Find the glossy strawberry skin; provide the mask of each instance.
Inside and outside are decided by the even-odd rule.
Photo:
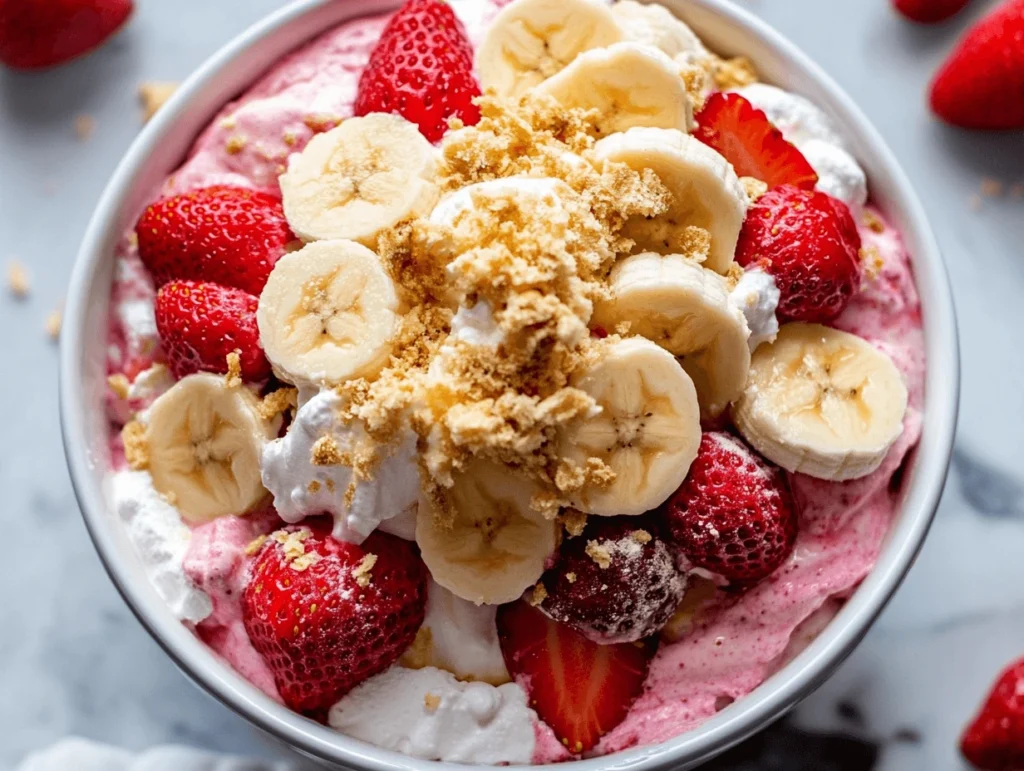
[[[950,19],[962,10],[969,4],[970,0],[894,0],[893,4],[896,10],[911,21],[928,24],[936,23]]]
[[[281,201],[270,195],[243,188],[227,186],[215,186],[165,198],[154,203],[146,209],[136,226],[140,256],[158,287],[172,280],[206,281],[240,289],[258,297],[275,264],[295,240],[285,218]]]
[[[301,546],[320,557],[303,570],[296,570],[273,535],[257,554],[243,596],[243,621],[250,640],[269,666],[284,702],[292,709],[322,721],[330,707],[355,686],[391,666],[410,645],[424,619],[428,573],[412,543],[376,531],[360,546],[333,539],[330,522],[318,519],[302,526],[285,528],[285,533],[309,531]],[[355,571],[368,554],[376,557],[365,586],[360,585]]]
[[[431,142],[438,142],[448,129],[448,119],[456,118],[466,125],[474,125],[480,120],[480,110],[472,101],[482,93],[473,73],[473,51],[464,27],[448,4],[439,0],[409,0],[391,19],[372,53],[360,79],[354,110],[357,117],[376,112],[397,114],[418,125],[422,134]]]
[[[843,312],[859,286],[861,275],[861,237],[849,208],[843,203],[822,192],[807,191],[786,185],[768,192],[749,209],[737,246],[736,261],[743,267],[759,267],[774,277],[781,294],[778,314],[780,321],[801,321],[811,323],[829,323]]]
[[[0,0],[0,62],[12,68],[30,70],[45,68],[67,62],[102,45],[127,22],[134,9],[133,0]]]
[[[156,296],[155,307],[156,324],[171,372],[178,379],[200,371],[225,374],[228,370],[227,355],[235,351],[239,352],[243,380],[257,383],[270,377],[271,369],[260,344],[256,315],[259,299],[241,290],[211,283],[187,281],[173,281],[161,287]]]
[[[696,119],[698,126],[692,135],[717,151],[732,164],[738,176],[758,178],[772,188],[787,184],[806,189],[813,189],[818,181],[817,173],[799,150],[784,138],[783,133],[771,123],[764,112],[754,107],[748,100],[736,93],[716,93],[710,96]]]
[[[1024,657],[1011,665],[1001,673],[977,716],[967,728],[961,738],[960,747],[963,756],[977,768],[983,771],[1018,771],[1024,767]]]

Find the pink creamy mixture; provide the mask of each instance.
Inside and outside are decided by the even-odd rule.
[[[891,356],[906,378],[910,400],[903,434],[880,469],[867,478],[837,485],[797,475],[791,481],[802,511],[801,529],[793,555],[775,575],[738,599],[715,598],[699,613],[693,629],[678,643],[663,643],[652,664],[645,691],[625,720],[598,744],[597,754],[662,741],[698,726],[726,705],[750,692],[812,641],[874,565],[899,503],[899,491],[890,489],[890,480],[920,436],[925,364],[919,300],[905,249],[897,232],[887,225],[881,233],[862,227],[863,244],[876,250],[883,266],[834,325],[871,341]],[[316,129],[351,114],[359,75],[386,19],[370,17],[339,26],[280,62],[237,102],[227,105],[195,144],[187,162],[165,183],[165,195],[217,184],[230,184],[276,191],[276,180],[290,154],[301,150]],[[201,638],[250,682],[279,701],[271,673],[247,639],[241,620],[240,597],[246,570],[245,548],[256,536],[274,527],[269,516],[222,519],[196,529],[184,567],[190,578],[213,599],[214,613],[197,627]],[[151,321],[139,323],[153,299],[153,289],[129,238],[119,248],[119,267],[112,293],[108,367],[111,373],[144,369],[160,354]],[[546,763],[571,757],[549,728],[538,723],[534,763]],[[125,466],[118,430],[126,418],[123,402],[111,397],[111,449],[115,469]],[[471,36],[478,40],[481,27],[501,3],[488,0],[477,20],[467,20]]]

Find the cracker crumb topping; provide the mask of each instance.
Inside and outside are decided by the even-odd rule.
[[[288,410],[297,408],[298,400],[298,389],[287,387],[278,389],[265,395],[259,406],[259,414],[266,421],[271,421],[283,414]]]
[[[739,56],[728,59],[720,59],[716,57],[713,61],[712,77],[718,89],[722,91],[726,91],[750,85],[759,81],[759,77],[756,69],[750,59],[744,56]]]
[[[875,212],[867,209],[863,211],[861,219],[863,224],[871,231],[878,234],[884,233],[885,229],[885,224]]]
[[[251,541],[246,547],[244,551],[246,556],[253,556],[261,549],[268,539],[266,535],[261,534]]]
[[[543,583],[538,582],[533,588],[528,598],[529,604],[535,607],[540,606],[548,596],[548,593]]]
[[[225,384],[230,390],[241,386],[243,382],[242,378],[241,361],[240,357],[241,351],[237,349],[226,355],[227,372],[225,376]]]
[[[325,435],[317,440],[314,444],[311,451],[311,459],[313,464],[317,466],[331,466],[342,465],[345,459],[344,455],[341,451],[335,439],[330,435]]]
[[[242,152],[245,148],[248,142],[247,138],[241,135],[235,134],[228,138],[225,144],[225,149],[228,154],[232,155],[236,155]]]
[[[401,665],[411,669],[421,669],[430,665],[433,659],[433,642],[431,628],[421,625],[412,643],[402,656],[400,660]]]
[[[62,320],[63,316],[61,308],[57,307],[49,312],[44,322],[44,329],[49,338],[55,341],[59,339],[60,334],[62,327]]]
[[[368,586],[372,579],[372,570],[378,559],[376,554],[371,553],[365,555],[360,562],[352,571],[352,575],[359,586],[364,588]]]
[[[143,110],[143,122],[148,123],[156,113],[176,91],[179,85],[177,82],[161,81],[144,81],[139,85],[138,94]]]
[[[569,584],[573,584],[577,581],[577,576],[575,572],[568,572],[564,575],[566,579]]]
[[[18,260],[12,260],[8,262],[7,277],[7,281],[10,292],[18,299],[22,299],[28,296],[31,288],[29,276],[28,272],[24,265]]]
[[[132,470],[144,470],[148,468],[149,462],[149,448],[146,436],[146,426],[138,421],[131,421],[124,426],[121,434],[127,463]]]
[[[588,517],[585,513],[571,507],[564,510],[559,518],[563,527],[570,538],[581,536],[584,531]]]
[[[639,544],[644,545],[652,541],[652,535],[644,529],[639,529],[632,532],[631,535],[632,539]]]
[[[751,204],[756,203],[768,190],[768,185],[763,181],[753,177],[740,177],[740,182],[744,189]]]
[[[129,398],[129,391],[131,384],[127,377],[121,373],[111,374],[107,379],[108,385],[111,390],[119,399],[126,400]]]
[[[604,546],[595,540],[590,540],[586,546],[585,553],[602,569],[607,569],[611,564],[611,554],[607,547]]]
[[[425,707],[428,711],[433,712],[437,710],[441,703],[441,697],[428,691],[424,696],[424,703]]]

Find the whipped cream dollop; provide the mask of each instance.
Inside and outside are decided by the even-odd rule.
[[[757,108],[765,112],[770,121],[783,133],[784,137],[800,150],[819,176],[818,188],[847,204],[857,214],[866,204],[868,196],[866,173],[853,156],[845,139],[830,117],[820,108],[804,97],[767,84],[756,83],[735,90]]]
[[[331,437],[340,453],[352,452],[364,438],[364,430],[359,422],[344,423],[340,417],[341,397],[326,388],[310,398],[300,407],[286,436],[268,443],[262,454],[261,471],[264,486],[273,494],[276,511],[285,522],[296,523],[308,516],[329,513],[335,520],[334,537],[352,543],[361,543],[377,528],[411,540],[415,533],[415,508],[419,495],[419,474],[416,462],[416,437],[411,431],[377,465],[370,479],[358,480],[352,467],[344,464],[316,465],[313,461],[313,446],[324,437]]]
[[[110,494],[114,509],[124,524],[129,538],[134,546],[148,578],[160,597],[165,601],[177,619],[197,623],[208,617],[213,609],[210,597],[194,586],[185,573],[183,563],[191,538],[191,531],[182,522],[178,511],[154,488],[150,474],[144,471],[122,471],[109,478]]]
[[[773,276],[756,267],[746,270],[729,296],[729,303],[745,316],[750,332],[748,342],[751,352],[765,342],[774,342],[779,330],[779,324],[776,314],[781,295]]]
[[[480,682],[461,682],[448,672],[432,667],[415,670],[395,666],[361,684],[344,696],[329,712],[328,723],[333,728],[374,745],[424,759],[464,763],[497,764],[528,764],[532,759],[535,740],[534,725],[536,715],[527,705],[527,695],[518,684],[508,683],[498,687]]]
[[[491,305],[485,300],[480,300],[471,308],[464,306],[459,307],[451,323],[451,336],[454,340],[459,341],[475,346],[496,349],[505,339],[505,334],[496,323]]]

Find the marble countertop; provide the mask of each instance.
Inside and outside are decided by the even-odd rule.
[[[829,683],[784,722],[715,765],[720,769],[900,769],[960,769],[954,741],[996,672],[1024,647],[1024,430],[1024,363],[1009,349],[1024,293],[1024,198],[975,198],[983,177],[1024,183],[1024,136],[968,135],[932,122],[924,106],[924,86],[962,26],[993,3],[977,0],[963,18],[942,28],[918,29],[897,21],[885,1],[749,0],[745,4],[795,40],[851,93],[884,134],[922,195],[946,255],[957,300],[963,344],[963,404],[953,471],[932,536],[902,590],[862,645]],[[127,610],[104,573],[86,535],[63,463],[56,403],[57,350],[43,329],[46,317],[61,301],[80,237],[98,194],[142,123],[135,93],[140,80],[180,80],[231,36],[281,4],[279,0],[142,2],[132,26],[108,47],[72,66],[41,74],[0,74],[0,263],[16,257],[30,268],[32,292],[23,301],[0,295],[0,326],[6,376],[0,380],[0,400],[9,407],[0,457],[3,526],[10,546],[0,569],[0,726],[0,769],[11,769],[26,753],[72,733],[136,749],[167,742],[266,756],[281,754],[262,735],[191,685],[170,663]],[[76,137],[75,120],[82,114],[95,119],[89,139]]]

